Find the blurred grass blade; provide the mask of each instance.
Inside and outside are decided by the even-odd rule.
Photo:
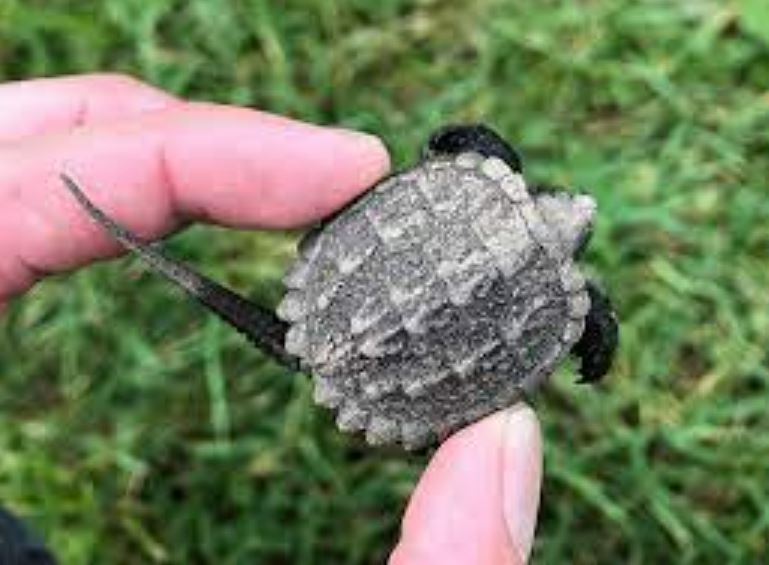
[[[769,1],[765,0],[740,0],[740,19],[741,25],[745,30],[763,41],[769,46]]]

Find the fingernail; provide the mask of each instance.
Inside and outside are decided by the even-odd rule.
[[[351,140],[363,147],[367,150],[371,151],[374,156],[389,169],[390,163],[389,152],[382,139],[375,135],[360,131],[337,127],[329,127],[330,130],[337,134],[341,134]]]
[[[357,175],[355,182],[356,186],[367,188],[387,174],[391,168],[391,162],[388,149],[380,138],[374,135],[354,130],[339,128],[329,128],[334,135],[340,135],[347,140],[346,146],[348,151],[347,155],[348,159],[352,158],[358,165],[356,169]]]
[[[358,130],[335,126],[329,126],[327,129],[355,140],[366,144],[382,146],[383,144],[380,138],[372,134]]]
[[[534,411],[524,403],[519,403],[507,410],[503,433],[503,469],[502,478],[504,518],[513,548],[520,555],[522,562],[526,562],[533,544],[539,504],[542,464],[540,427]]]

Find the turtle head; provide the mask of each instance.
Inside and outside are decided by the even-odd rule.
[[[584,251],[591,237],[596,210],[596,202],[591,196],[584,194],[575,194],[553,189],[536,188],[533,194],[537,207],[548,226],[557,233],[560,242],[566,254],[570,256],[577,257]]]
[[[522,173],[522,163],[521,158],[517,151],[498,134],[490,128],[481,124],[466,124],[462,125],[448,125],[441,128],[432,134],[423,152],[423,156],[427,158],[437,155],[445,154],[449,155],[472,151],[488,157],[494,156],[504,160],[515,172]]]

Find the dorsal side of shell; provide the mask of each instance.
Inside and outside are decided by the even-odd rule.
[[[474,304],[486,304],[480,296],[492,280],[504,289],[536,256],[549,255],[554,280],[560,280],[563,293],[568,295],[570,321],[561,338],[563,346],[581,331],[577,324],[586,307],[582,294],[584,287],[572,270],[555,275],[559,262],[546,251],[548,234],[522,176],[500,159],[466,152],[455,156],[440,155],[387,179],[326,224],[322,232],[305,238],[297,263],[286,276],[287,294],[278,311],[298,327],[290,334],[292,346],[323,379],[314,388],[318,402],[338,409],[339,427],[349,430],[368,429],[368,440],[376,443],[400,440],[413,447],[464,422],[462,386],[469,395],[480,386],[475,380],[495,351],[510,352],[501,335],[474,333],[475,341],[457,334],[479,325],[454,324],[452,315],[467,316]],[[431,394],[440,388],[450,406],[440,416],[412,412],[416,406],[432,406]],[[509,396],[504,387],[484,405],[472,403],[472,420],[496,409]],[[494,325],[497,314],[492,304],[482,314],[484,324]],[[512,369],[511,393],[523,377],[517,369]],[[333,293],[326,293],[325,280],[337,282]],[[421,366],[418,376],[399,367]],[[448,326],[465,328],[458,332],[441,334]]]

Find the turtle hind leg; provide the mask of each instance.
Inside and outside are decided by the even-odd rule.
[[[600,380],[610,369],[619,341],[619,328],[617,318],[608,296],[593,281],[588,281],[586,287],[589,295],[591,306],[585,318],[585,328],[580,340],[573,346],[572,354],[581,360],[580,372],[581,376],[580,383],[596,382]]]

